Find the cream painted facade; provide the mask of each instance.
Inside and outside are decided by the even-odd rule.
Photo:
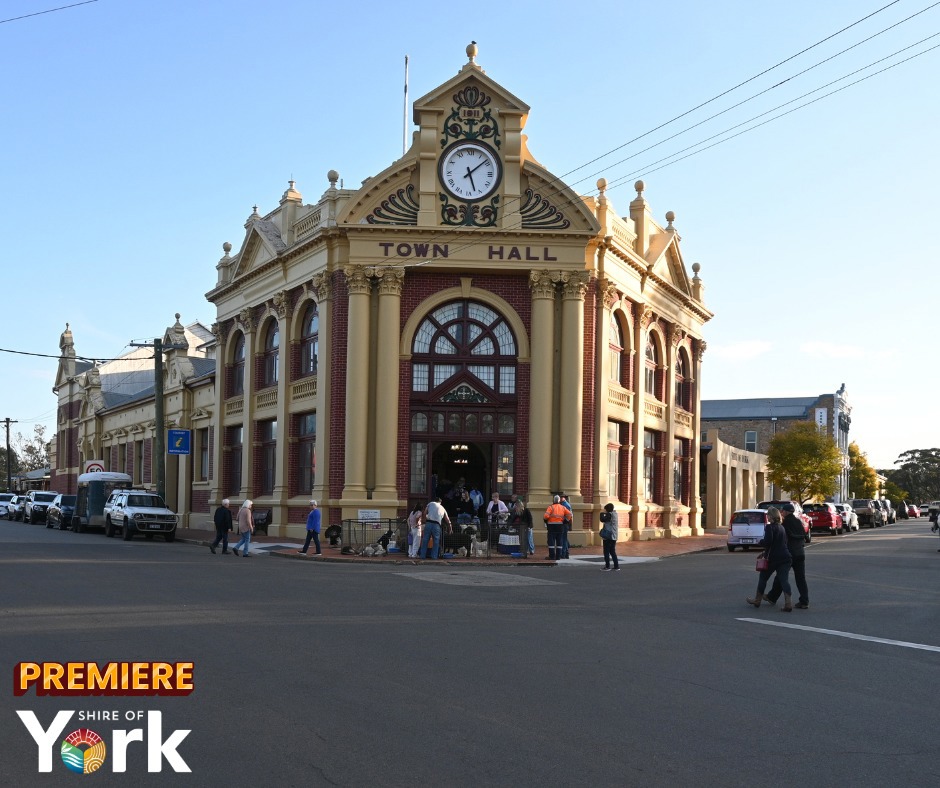
[[[709,429],[706,435],[706,486],[704,527],[709,530],[728,526],[733,512],[739,509],[755,508],[760,501],[768,500],[770,496],[769,472],[767,464],[767,456],[758,452],[748,451],[720,441],[718,429]]]
[[[626,540],[701,533],[699,486],[699,385],[704,347],[700,332],[711,314],[704,305],[697,265],[689,278],[671,212],[658,223],[644,197],[642,182],[624,217],[615,210],[601,179],[596,197],[576,194],[533,157],[523,132],[530,107],[483,72],[472,45],[458,74],[413,104],[414,142],[402,157],[355,189],[338,188],[339,173],[329,172],[329,187],[317,201],[307,205],[292,181],[273,211],[250,214],[237,252],[227,243],[209,299],[216,307],[217,368],[213,402],[205,406],[215,427],[210,507],[223,497],[254,499],[256,508],[272,509],[271,533],[301,535],[309,498],[317,498],[330,524],[377,510],[381,517],[397,517],[461,475],[483,490],[523,496],[538,522],[554,491],[567,491],[576,515],[572,545],[593,541],[600,509],[612,500],[620,511]]]

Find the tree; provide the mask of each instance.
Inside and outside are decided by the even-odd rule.
[[[831,437],[819,431],[813,422],[801,422],[793,425],[784,432],[777,433],[771,440],[768,456],[769,475],[774,484],[786,490],[798,499],[801,505],[815,498],[826,498],[833,493],[842,466],[840,452]]]
[[[865,455],[855,442],[849,444],[850,472],[849,486],[852,496],[860,498],[875,498],[878,494],[878,484],[876,472],[869,464]]]
[[[908,450],[902,453],[895,462],[897,468],[890,471],[886,474],[890,481],[910,491],[910,496],[913,501],[918,503],[940,499],[940,448]]]
[[[32,439],[27,439],[22,433],[18,433],[15,441],[20,462],[21,471],[31,471],[49,467],[48,444],[45,438],[45,426],[37,423],[34,427],[34,434]]]

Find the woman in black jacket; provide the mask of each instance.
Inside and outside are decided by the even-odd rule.
[[[769,521],[765,528],[765,534],[760,544],[764,547],[764,553],[768,560],[768,568],[760,572],[756,597],[752,599],[746,599],[747,603],[756,607],[760,606],[764,596],[764,591],[771,575],[776,573],[785,597],[785,606],[780,609],[784,612],[792,612],[791,588],[788,577],[792,563],[792,557],[789,551],[787,541],[787,535],[781,523],[782,519],[779,510],[774,507],[770,507],[767,512]]]

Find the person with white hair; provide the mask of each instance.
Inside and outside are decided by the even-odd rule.
[[[210,544],[209,548],[212,553],[216,555],[216,547],[221,543],[223,549],[221,553],[228,554],[228,532],[233,529],[233,519],[232,514],[229,508],[231,501],[227,498],[222,500],[221,504],[216,510],[214,514],[214,522],[216,530],[216,539]]]
[[[239,510],[237,517],[239,529],[241,536],[239,543],[232,549],[235,556],[239,555],[239,549],[243,547],[243,553],[244,557],[250,557],[249,550],[251,535],[254,530],[253,516],[252,514],[253,502],[246,499]]]
[[[314,542],[316,555],[322,554],[319,536],[321,529],[321,514],[316,500],[309,500],[310,510],[308,514],[306,525],[307,535],[302,550],[297,552],[306,556],[311,540]]]

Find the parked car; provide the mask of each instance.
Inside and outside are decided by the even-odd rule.
[[[32,490],[27,493],[24,505],[23,514],[23,520],[32,524],[39,522],[45,522],[48,508],[55,499],[58,493],[54,491],[50,492]]]
[[[888,499],[880,499],[879,502],[885,512],[886,519],[885,520],[886,524],[896,524],[897,520],[897,516],[892,501]]]
[[[751,546],[757,546],[763,537],[765,526],[768,522],[767,513],[764,509],[746,509],[734,511],[730,521],[727,542],[728,551],[733,552],[737,547],[741,547],[744,551],[748,551]]]
[[[844,529],[843,520],[832,503],[813,503],[806,506],[804,510],[810,518],[811,522],[810,527],[812,531],[826,531],[832,535],[837,535],[843,533]]]
[[[124,541],[129,541],[137,533],[142,533],[149,539],[155,534],[161,534],[168,543],[174,541],[178,520],[177,515],[167,508],[162,498],[154,493],[141,490],[115,490],[104,505],[105,535],[112,538],[119,531]]]
[[[802,507],[798,502],[790,500],[771,500],[758,503],[758,508],[765,510],[772,506],[780,509],[785,504],[793,505],[795,515],[803,521],[805,533],[811,538],[810,519],[808,515],[804,512]],[[780,514],[785,515],[782,509]]]
[[[54,500],[47,511],[46,520],[47,529],[56,527],[61,530],[65,530],[69,529],[74,511],[76,499],[76,495],[65,495],[59,494]]]
[[[916,518],[921,516],[921,512],[919,507],[914,504],[908,504],[908,513],[909,517]]]
[[[8,517],[9,510],[8,505],[15,496],[13,493],[0,493],[0,517]]]
[[[835,503],[836,509],[843,521],[843,527],[846,532],[859,531],[860,529],[858,518],[851,506],[846,503]]]
[[[866,526],[871,528],[884,526],[884,513],[880,506],[873,499],[854,499],[852,502],[852,507],[857,516],[860,526]]]
[[[23,510],[26,498],[26,494],[16,494],[7,505],[7,519],[12,520],[21,521],[23,518]]]

